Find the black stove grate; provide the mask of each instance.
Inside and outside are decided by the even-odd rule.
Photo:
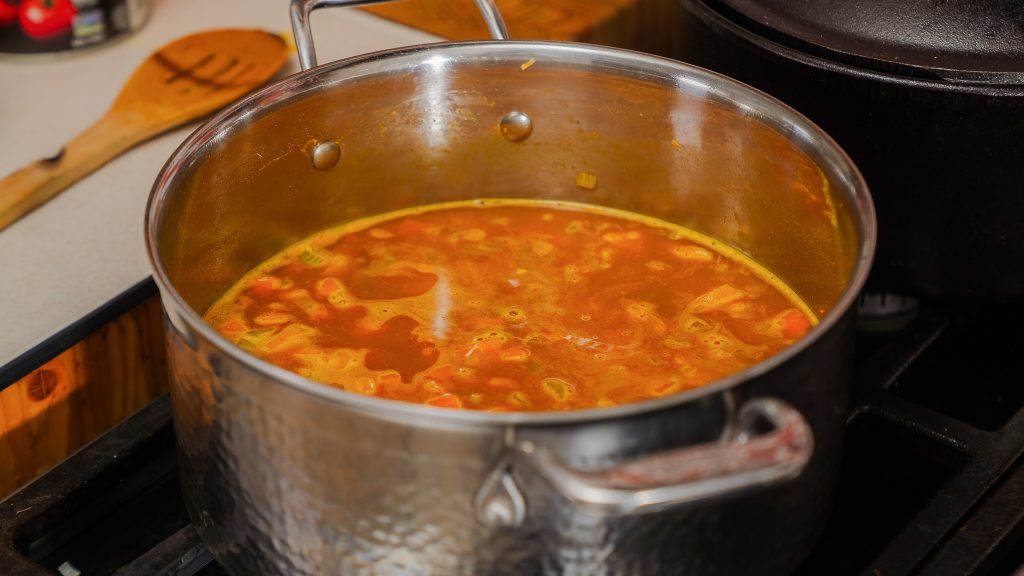
[[[896,335],[859,335],[856,382],[836,506],[825,534],[799,574],[883,576],[1007,576],[1024,566],[1024,469],[1018,463],[1024,450],[1024,384],[1015,352],[1024,350],[1024,336],[1017,329],[1021,319],[1003,310],[978,313],[926,307],[913,323]]]
[[[223,574],[190,526],[179,488],[169,401],[165,395],[25,488],[0,504],[0,564],[10,576],[50,575],[185,576],[196,574]]]
[[[1024,335],[1016,331],[1024,314],[951,312],[926,306],[914,322],[895,335],[859,335],[856,384],[848,427],[841,481],[835,507],[823,537],[798,574],[802,576],[1009,576],[1024,565],[1024,384],[1016,353],[1024,350]],[[58,574],[65,576],[208,576],[224,574],[191,528],[180,495],[168,398],[160,399],[0,505],[0,567],[11,576]]]

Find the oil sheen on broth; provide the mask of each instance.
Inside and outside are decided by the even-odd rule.
[[[740,253],[692,230],[626,212],[562,202],[479,200],[421,207],[358,220],[319,233],[293,244],[244,276],[207,311],[205,319],[236,345],[267,361],[324,384],[367,395],[443,407],[500,411],[547,411],[605,407],[659,397],[698,387],[764,360],[801,337],[818,319],[781,281]]]

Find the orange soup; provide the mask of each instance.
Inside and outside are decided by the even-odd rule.
[[[238,346],[267,361],[324,384],[361,394],[441,407],[499,411],[548,411],[606,407],[660,397],[701,386],[760,362],[800,338],[818,319],[780,280],[737,251],[689,229],[626,212],[562,202],[479,200],[421,207],[350,222],[299,241],[254,269],[228,290],[205,314],[205,319]]]

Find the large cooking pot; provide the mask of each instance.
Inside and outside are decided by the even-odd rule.
[[[725,77],[665,59],[615,49],[563,43],[493,41],[411,47],[349,59],[302,71],[263,90],[205,123],[177,150],[158,177],[147,210],[146,241],[166,314],[174,412],[185,500],[198,533],[232,574],[671,574],[785,574],[797,564],[815,539],[828,512],[837,467],[850,375],[853,301],[867,274],[876,238],[871,200],[853,164],[821,130],[779,102]],[[491,413],[449,410],[358,395],[314,383],[246,354],[202,321],[201,313],[244,272],[290,243],[339,222],[409,206],[484,197],[561,199],[625,209],[685,225],[738,247],[784,278],[823,319],[803,340],[767,361],[699,389],[666,398],[608,409],[555,413]],[[356,3],[296,0],[292,6],[301,58],[307,68],[314,60],[308,29],[308,11],[322,4]],[[600,178],[595,190],[575,186],[576,175],[584,170]],[[494,12],[486,11],[495,32],[503,29]]]
[[[788,0],[681,0],[681,20],[675,28],[681,41],[673,57],[726,74],[765,91],[810,117],[838,141],[862,170],[875,199],[879,221],[879,248],[869,286],[873,290],[955,302],[1004,301],[1024,302],[1024,104],[1024,4],[1018,0],[822,0],[795,2]]]

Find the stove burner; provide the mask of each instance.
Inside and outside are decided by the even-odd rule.
[[[863,293],[857,299],[857,326],[859,331],[867,333],[895,334],[905,329],[918,316],[920,309],[920,303],[913,298],[891,294],[881,293]]]
[[[916,317],[899,333],[859,333],[856,380],[837,500],[828,527],[797,576],[1024,576],[1024,386],[1020,386],[1018,351],[1024,348],[1024,310],[951,311],[919,304]],[[187,518],[179,488],[168,398],[163,397],[0,505],[0,571],[9,576],[71,575],[92,576],[216,576],[225,574],[198,538]]]

